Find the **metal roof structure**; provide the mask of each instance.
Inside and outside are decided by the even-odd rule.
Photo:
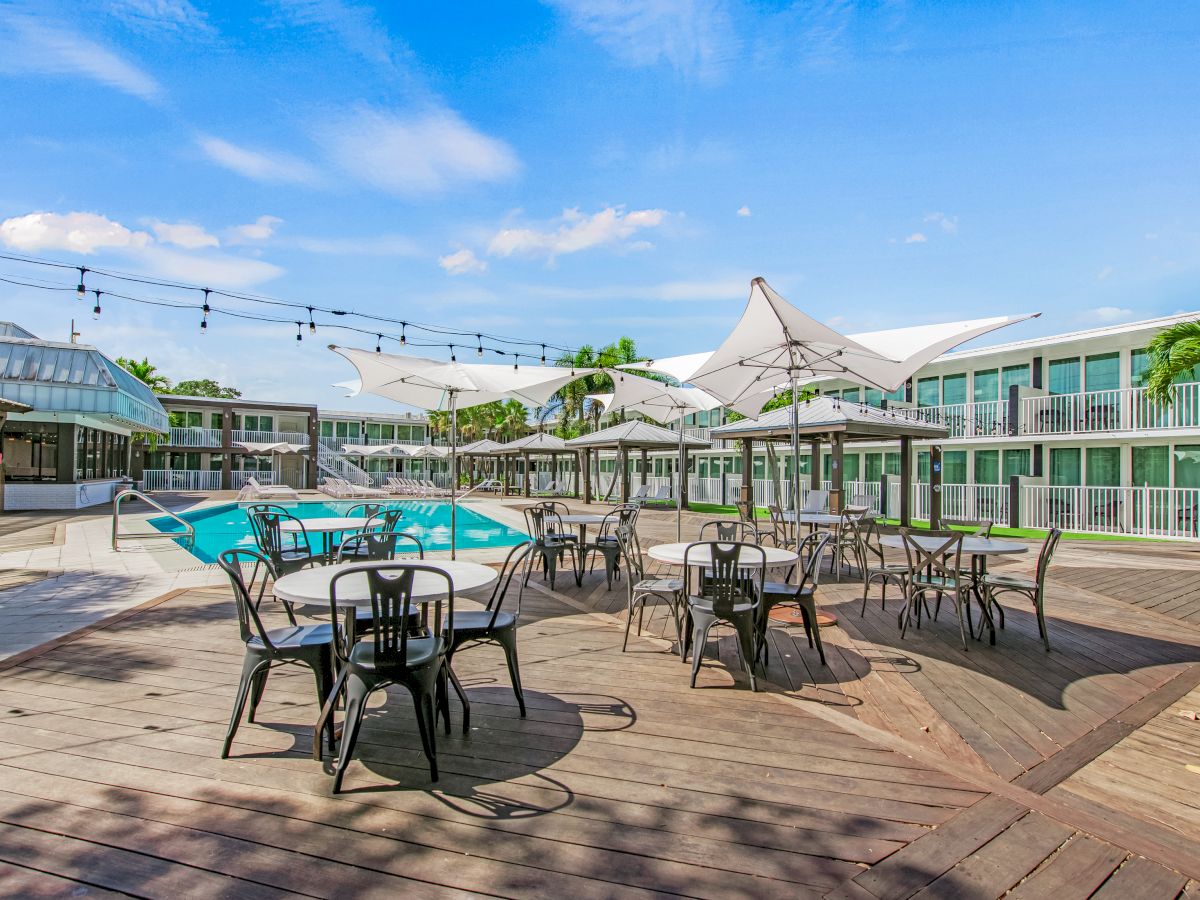
[[[618,424],[602,430],[568,440],[564,445],[569,449],[613,449],[628,448],[654,450],[676,449],[679,444],[679,433],[643,420],[635,420]],[[689,448],[703,448],[711,445],[710,441],[697,437],[684,435],[684,445]]]
[[[845,441],[898,439],[904,436],[919,440],[934,440],[948,437],[946,428],[920,420],[903,409],[884,409],[843,401],[836,398],[822,396],[800,401],[797,410],[798,433],[802,437],[830,436],[839,432]],[[754,440],[793,440],[791,408],[780,408],[763,414],[756,420],[741,420],[712,428],[709,433],[715,438],[727,439],[750,438]]]

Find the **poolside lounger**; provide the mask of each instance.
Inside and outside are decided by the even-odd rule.
[[[671,496],[671,489],[665,486],[659,488],[654,494],[641,500],[639,505],[664,505],[672,508],[675,506],[675,502]]]
[[[272,485],[264,486],[253,477],[248,477],[242,492],[246,493],[247,489],[251,496],[247,499],[268,499],[273,498],[280,499],[299,500],[299,493],[292,488],[285,485]]]

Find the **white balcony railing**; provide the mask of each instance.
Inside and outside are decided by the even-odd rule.
[[[906,409],[905,414],[915,419],[948,428],[951,439],[1001,436],[1008,433],[1008,412],[1007,403],[1002,401],[988,401]]]
[[[309,434],[301,432],[253,431],[236,429],[232,431],[231,440],[236,443],[277,443],[284,442],[292,444],[309,445]]]
[[[221,472],[204,470],[143,470],[142,489],[146,491],[215,491],[221,489]]]
[[[220,448],[222,444],[222,431],[218,429],[213,429],[197,427],[171,427],[169,430],[168,445],[174,447],[197,448]]]
[[[1055,394],[1025,397],[1020,400],[1021,433],[1029,435],[1076,434],[1115,431],[1150,431],[1200,427],[1200,382],[1175,385],[1174,400],[1169,406],[1149,400],[1145,388],[1131,388],[1070,394]]]

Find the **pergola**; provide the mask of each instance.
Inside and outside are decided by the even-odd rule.
[[[499,446],[490,453],[501,457],[503,461],[503,473],[501,477],[504,485],[503,494],[508,495],[508,469],[509,459],[521,458],[524,463],[524,476],[521,494],[526,497],[530,496],[529,480],[530,470],[529,465],[531,457],[549,457],[555,477],[557,477],[557,460],[559,455],[568,454],[576,460],[576,475],[574,496],[578,497],[578,459],[568,448],[562,439],[546,433],[535,433]]]
[[[473,472],[475,461],[481,457],[494,458],[496,451],[503,447],[501,443],[488,439],[481,439],[458,448],[457,453],[458,458],[467,458],[469,468],[472,472],[471,482],[474,483]],[[457,484],[457,473],[455,473],[455,483]]]
[[[830,443],[832,459],[831,474],[830,512],[839,512],[843,505],[843,457],[845,444],[851,442],[899,440],[901,453],[901,497],[900,522],[907,526],[911,521],[912,440],[937,440],[947,438],[948,429],[915,418],[903,409],[881,409],[822,396],[800,401],[797,407],[797,431],[800,436],[809,440],[811,449],[810,479],[813,488],[821,488],[820,452],[822,443]],[[743,467],[742,501],[753,503],[752,482],[752,446],[754,441],[770,441],[791,444],[794,432],[790,407],[763,413],[757,420],[742,420],[710,429],[713,438],[740,439]],[[935,444],[931,454],[931,518],[935,524],[940,517],[941,447]]]
[[[585,502],[590,502],[591,451],[616,450],[620,479],[621,503],[629,499],[628,455],[630,450],[640,450],[642,465],[642,485],[646,484],[649,451],[678,450],[680,443],[680,433],[642,420],[632,420],[566,441],[566,447],[582,452],[584,457],[583,474]],[[687,451],[691,448],[703,448],[711,445],[708,440],[685,435],[683,439],[683,451],[679,476],[680,490],[679,509],[687,506]]]

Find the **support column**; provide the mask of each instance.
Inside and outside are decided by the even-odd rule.
[[[621,502],[626,504],[629,499],[630,478],[629,477],[629,457],[627,448],[623,448],[618,453],[618,460],[620,468]]]
[[[523,471],[522,482],[523,488],[521,494],[527,498],[530,496],[530,458],[527,452],[523,455],[523,463],[524,467]]]
[[[679,495],[677,499],[680,511],[687,509],[689,501],[689,453],[687,444],[685,443],[683,448],[681,461],[682,469],[680,476],[680,482]]]
[[[502,473],[502,488],[501,495],[505,497],[509,495],[508,464],[508,455],[503,455],[500,462]]]
[[[930,448],[930,529],[937,529],[941,527],[941,519],[942,499],[941,495],[942,483],[942,446],[934,443]]]
[[[901,527],[909,527],[911,523],[911,502],[913,474],[912,442],[910,437],[904,435],[900,440],[900,468],[901,490],[899,520]]]
[[[832,435],[831,458],[831,477],[830,510],[831,514],[840,514],[843,504],[844,483],[843,478],[844,446],[843,433],[836,432]]]
[[[648,451],[644,448],[640,451],[641,466],[642,470],[640,484],[643,488],[647,485],[648,473]]]
[[[317,416],[308,416],[308,432],[309,448],[307,452],[305,488],[312,490],[316,488],[318,477],[317,459],[319,440],[319,422]]]
[[[222,436],[221,440],[222,454],[221,482],[223,490],[232,490],[232,433],[233,415],[231,410],[227,409],[222,412]],[[315,478],[311,487],[316,488]]]
[[[814,490],[820,490],[822,485],[821,446],[821,440],[814,440],[810,442],[810,487]]]
[[[752,440],[744,437],[741,441],[742,477],[742,483],[740,497],[740,502],[754,506],[752,471]]]

